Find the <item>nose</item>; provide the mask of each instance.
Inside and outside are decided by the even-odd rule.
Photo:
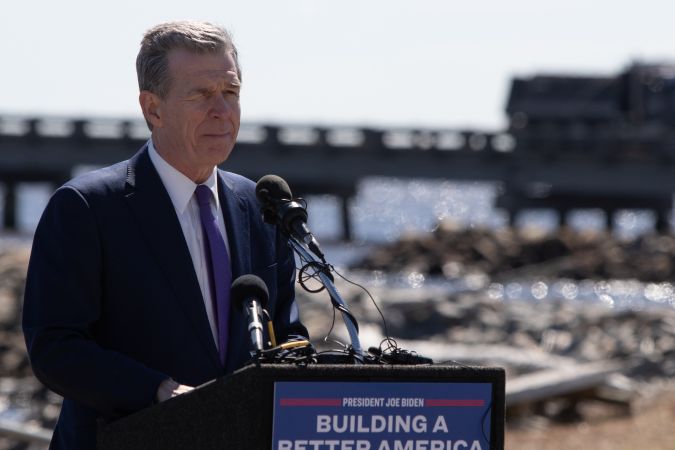
[[[222,95],[214,96],[214,101],[209,112],[210,117],[214,119],[228,119],[231,113],[230,108],[227,103],[225,99]]]

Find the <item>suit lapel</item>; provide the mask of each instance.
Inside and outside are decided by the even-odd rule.
[[[219,197],[223,213],[230,252],[232,275],[233,282],[240,276],[251,272],[250,248],[250,236],[249,217],[247,205],[237,193],[238,186],[235,184],[232,190],[225,186],[223,173],[218,170],[218,183]],[[244,316],[231,305],[230,312],[229,335],[228,349],[225,372],[230,373],[238,363],[243,345],[248,351],[247,332]]]
[[[201,291],[186,241],[169,195],[164,186],[150,159],[146,145],[129,163],[128,168],[127,182],[132,188],[126,196],[127,203],[152,252],[163,271],[193,329],[219,372],[224,373],[208,320]]]

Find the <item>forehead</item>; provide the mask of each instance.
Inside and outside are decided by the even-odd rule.
[[[237,74],[236,65],[234,59],[230,53],[226,53],[221,55],[214,55],[208,54],[204,55],[196,54],[180,50],[175,50],[168,53],[168,59],[171,76],[174,80],[180,83],[196,83],[201,81],[206,82],[210,81],[214,82],[223,81],[238,84],[240,83]]]

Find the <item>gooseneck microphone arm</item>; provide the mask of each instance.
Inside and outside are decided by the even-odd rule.
[[[281,225],[282,233],[290,247],[305,261],[326,267],[325,257],[316,240],[307,227],[306,222],[308,218],[306,208],[293,199],[290,189],[283,179],[274,175],[268,175],[261,178],[256,185],[256,196],[262,207],[263,221],[273,226]],[[338,304],[349,334],[352,349],[356,355],[355,363],[360,364],[363,356],[358,334],[358,327],[345,302],[335,287],[327,271],[319,270],[317,274],[323,285],[327,290],[334,302]]]
[[[355,360],[355,364],[359,365],[362,357],[362,350],[358,334],[357,327],[349,315],[341,311],[350,339],[352,348],[357,357]],[[343,299],[327,274],[322,271],[318,271],[318,275],[330,296],[348,311],[349,311],[346,303]],[[291,236],[288,236],[288,243],[295,252],[308,262],[318,262],[316,258],[298,240]]]

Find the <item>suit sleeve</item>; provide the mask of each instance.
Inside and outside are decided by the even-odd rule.
[[[309,339],[309,334],[306,328],[300,321],[299,309],[297,303],[295,295],[295,288],[296,272],[295,261],[293,252],[284,241],[279,230],[281,227],[277,227],[276,237],[277,263],[277,306],[275,311],[274,324],[275,334],[278,342],[280,343],[296,338]]]
[[[102,287],[101,283],[102,257],[97,225],[86,200],[75,188],[66,186],[56,191],[44,212],[36,231],[29,266],[24,301],[23,328],[32,368],[37,378],[46,386],[58,394],[112,416],[123,415],[149,406],[159,385],[167,376],[116,352],[101,348],[95,341],[96,324],[101,314]]]

